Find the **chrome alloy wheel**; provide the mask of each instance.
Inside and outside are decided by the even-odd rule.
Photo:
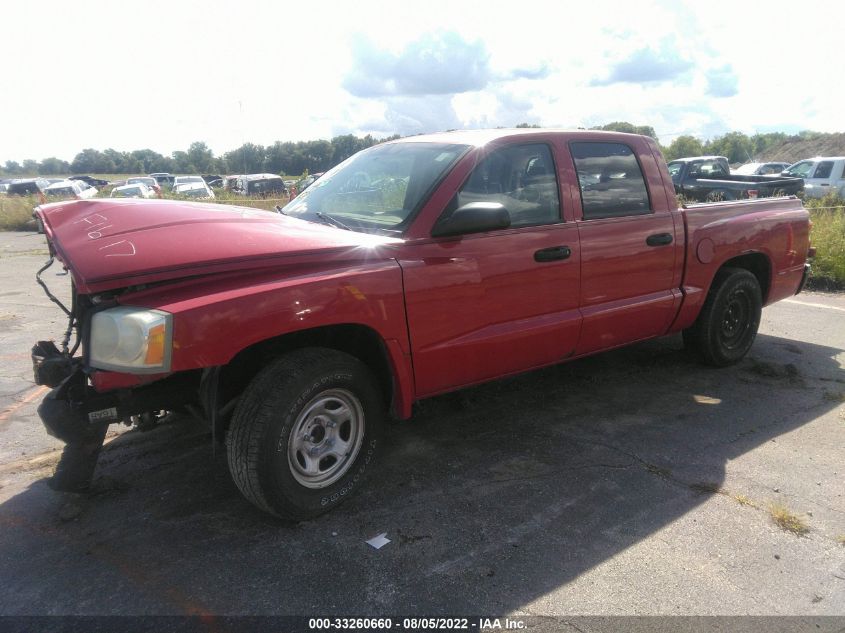
[[[288,460],[291,472],[296,481],[305,487],[315,489],[328,486],[344,476],[354,462],[363,442],[365,423],[363,408],[359,400],[351,392],[344,389],[330,389],[319,394],[303,407],[293,426],[288,443]]]

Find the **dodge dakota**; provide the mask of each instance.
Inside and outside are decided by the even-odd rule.
[[[162,414],[186,407],[207,419],[213,437],[225,442],[231,475],[244,496],[261,509],[288,520],[302,520],[330,510],[360,488],[377,463],[387,418],[409,419],[415,401],[449,391],[679,331],[686,345],[705,362],[720,367],[740,361],[754,342],[763,306],[800,292],[808,276],[809,216],[795,196],[679,206],[667,166],[652,138],[594,131],[481,130],[418,136],[381,144],[359,153],[332,169],[277,213],[196,202],[153,200],[83,200],[41,205],[35,212],[43,224],[51,256],[37,280],[59,305],[40,275],[56,259],[69,271],[72,287],[67,329],[60,341],[38,341],[32,352],[36,383],[53,387],[38,409],[48,432],[67,443],[50,485],[59,490],[83,490],[90,485],[108,425],[124,421],[153,426]]]

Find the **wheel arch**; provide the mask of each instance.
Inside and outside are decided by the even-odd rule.
[[[220,425],[224,426],[233,404],[256,374],[272,359],[294,350],[309,347],[319,347],[337,350],[348,354],[363,362],[375,375],[387,406],[397,410],[396,395],[399,390],[397,383],[399,378],[386,343],[379,333],[365,325],[351,323],[325,326],[284,334],[255,343],[237,353],[227,364],[217,368],[216,388],[202,397],[207,414],[215,401],[218,409],[222,413]]]
[[[728,268],[736,268],[748,270],[755,276],[759,284],[764,306],[766,303],[771,285],[771,275],[772,267],[770,259],[765,253],[759,252],[752,252],[740,255],[727,260],[715,271],[710,283],[709,289],[713,290],[713,284],[720,272]]]

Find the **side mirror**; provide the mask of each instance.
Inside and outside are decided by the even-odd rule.
[[[498,202],[471,202],[458,208],[448,217],[437,222],[432,230],[432,237],[441,237],[476,233],[507,228],[512,224],[510,216],[504,205]]]

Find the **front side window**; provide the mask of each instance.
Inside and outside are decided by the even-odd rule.
[[[629,146],[619,143],[593,142],[572,142],[570,147],[578,176],[584,219],[593,219],[647,214],[651,212],[647,188],[639,164],[633,151]]]
[[[542,144],[527,144],[510,146],[495,150],[479,162],[457,195],[457,207],[473,202],[497,202],[502,204],[510,215],[512,227],[548,224],[560,221],[560,208],[556,172],[549,146]]]

